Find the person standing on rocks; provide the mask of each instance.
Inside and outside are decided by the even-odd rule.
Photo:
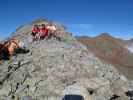
[[[37,39],[38,34],[40,31],[40,29],[39,29],[38,25],[34,25],[32,29],[32,33],[31,34],[33,37],[33,41],[36,41]]]
[[[40,30],[39,35],[39,39],[42,40],[46,38],[48,38],[48,33],[49,31],[45,25],[46,24],[42,24]]]

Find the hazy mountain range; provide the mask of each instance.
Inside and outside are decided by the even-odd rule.
[[[85,45],[87,46],[88,50],[93,52],[95,55],[101,59],[102,59],[108,62],[113,64],[113,65],[117,66],[117,68],[128,76],[128,77],[133,78],[132,76],[133,70],[133,39],[129,40],[123,40],[119,38],[116,38],[112,36],[107,33],[102,33],[102,34],[96,37],[90,38],[92,37],[82,36],[80,37],[76,37],[78,41],[79,41]]]

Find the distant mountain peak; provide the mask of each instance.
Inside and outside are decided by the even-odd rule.
[[[95,39],[103,39],[101,40],[108,39],[113,39],[113,37],[108,33],[101,33],[100,35],[95,37]]]
[[[108,33],[102,33],[97,37],[104,37],[102,36],[107,37],[113,37]]]
[[[103,34],[102,32],[100,36],[112,36],[108,33],[104,32]]]

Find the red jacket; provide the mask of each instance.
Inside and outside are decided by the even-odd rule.
[[[45,36],[43,37],[48,36],[48,29],[46,28],[41,28],[40,31],[40,36]]]
[[[39,33],[40,29],[36,27],[33,27],[32,29],[32,33]]]

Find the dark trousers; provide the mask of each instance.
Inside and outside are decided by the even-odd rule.
[[[9,60],[9,54],[7,50],[3,48],[0,52],[0,59],[3,60]]]

